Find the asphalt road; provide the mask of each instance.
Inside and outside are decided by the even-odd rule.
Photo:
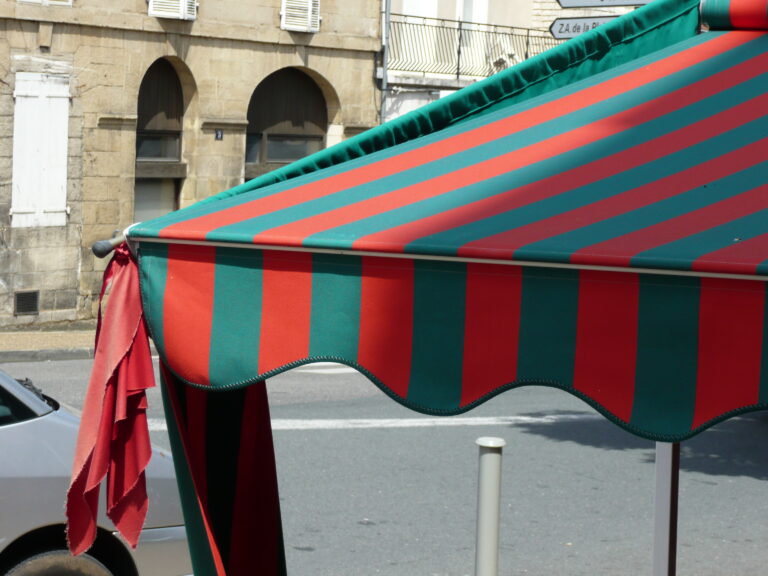
[[[578,400],[560,391],[532,387],[505,393],[466,415],[448,419],[430,419],[400,407],[363,378],[345,368],[327,366],[295,370],[269,382],[289,575],[461,576],[473,573],[477,459],[476,437],[499,436],[506,440],[503,465],[501,575],[650,575],[653,521],[654,443],[633,437],[603,419]],[[678,574],[704,576],[764,573],[768,560],[768,450],[768,415],[753,414],[726,422],[682,445]],[[90,363],[86,360],[0,365],[15,377],[28,376],[49,394],[75,409],[79,408]],[[150,415],[155,443],[167,446],[158,393],[150,394]]]

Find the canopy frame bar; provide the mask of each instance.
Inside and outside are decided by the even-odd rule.
[[[700,278],[711,278],[768,282],[768,276],[741,274],[717,273],[656,268],[638,268],[557,263],[540,261],[504,260],[429,255],[423,254],[363,251],[340,249],[314,248],[261,244],[245,244],[214,241],[202,241],[143,237],[141,238],[127,238],[134,254],[136,245],[145,242],[197,246],[203,246],[310,253],[373,257],[398,259],[487,264],[496,265],[583,270],[671,276],[680,276]]]

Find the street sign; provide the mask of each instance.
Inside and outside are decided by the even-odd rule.
[[[557,0],[559,4],[562,8],[604,7],[633,6],[645,5],[652,0]]]
[[[615,19],[618,16],[610,16],[606,17],[587,17],[559,18],[553,21],[549,29],[553,37],[557,39],[570,39]]]

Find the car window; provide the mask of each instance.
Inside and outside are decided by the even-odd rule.
[[[30,419],[36,416],[35,412],[28,407],[0,386],[0,426],[2,426]]]

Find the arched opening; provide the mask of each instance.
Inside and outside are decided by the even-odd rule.
[[[134,190],[134,221],[141,221],[153,218],[178,209],[180,185],[185,173],[185,168],[181,161],[184,102],[181,83],[175,69],[167,59],[159,59],[150,66],[143,79],[139,89],[136,143],[136,178]]]
[[[252,178],[320,150],[324,147],[328,124],[328,113],[326,101],[320,88],[306,73],[294,68],[285,68],[270,75],[261,82],[254,91],[250,101],[247,115],[248,123],[246,143],[246,178]]]

